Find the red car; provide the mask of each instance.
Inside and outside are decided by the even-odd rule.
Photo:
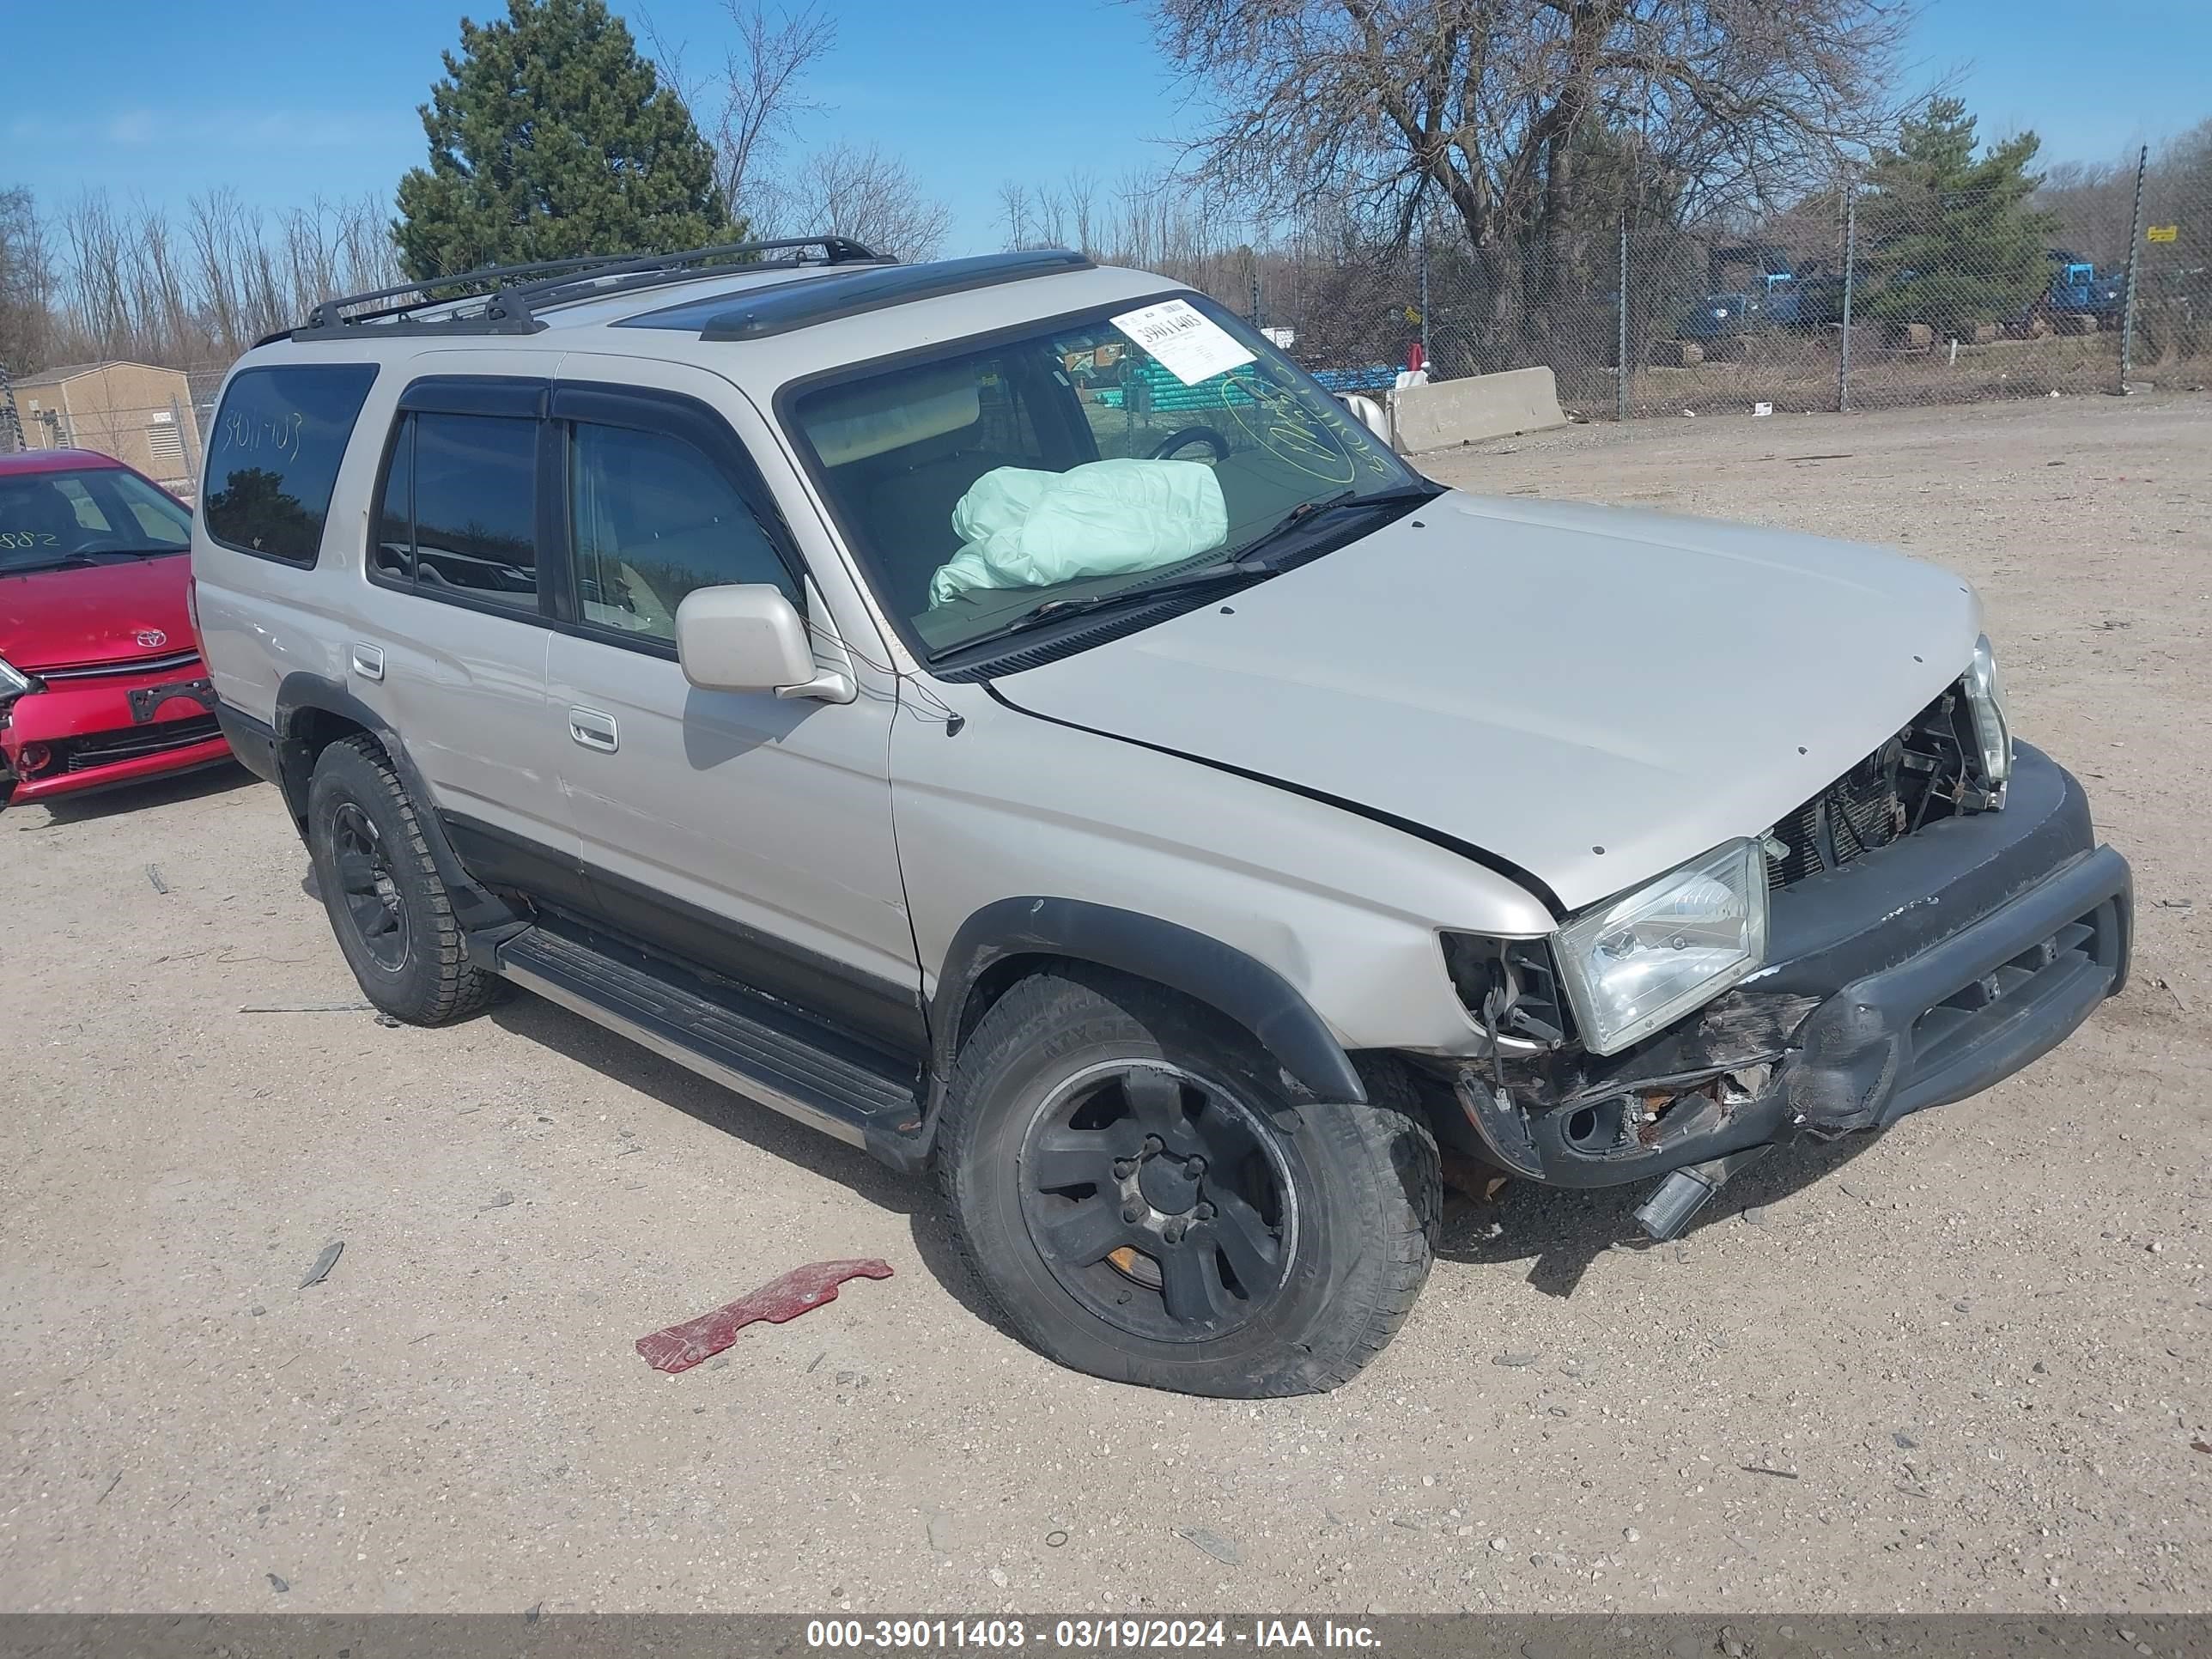
[[[190,509],[133,470],[105,455],[64,448],[0,457],[0,804],[45,799],[229,760],[188,613]]]

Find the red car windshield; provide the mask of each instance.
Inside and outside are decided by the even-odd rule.
[[[83,469],[0,476],[0,574],[106,562],[114,558],[183,553],[190,548],[190,514],[172,498],[131,472],[112,469]]]

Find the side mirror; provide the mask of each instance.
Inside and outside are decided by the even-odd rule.
[[[678,607],[676,629],[679,662],[688,682],[705,690],[773,691],[780,697],[812,697],[832,702],[850,702],[856,692],[850,678],[843,673],[817,669],[805,620],[781,590],[765,583],[702,587],[687,593]]]

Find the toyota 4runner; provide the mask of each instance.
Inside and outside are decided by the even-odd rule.
[[[1671,1237],[1736,1168],[1782,1143],[1871,1130],[1982,1091],[2061,1042],[2126,975],[2130,878],[2067,772],[2014,738],[1976,594],[1953,574],[1896,554],[1771,531],[1562,503],[1479,499],[1425,482],[1245,322],[1188,288],[1056,250],[902,266],[836,239],[497,270],[327,303],[240,361],[222,390],[192,542],[198,626],[229,742],[283,792],[346,959],[378,1008],[424,1025],[468,1015],[510,980],[908,1170],[933,1164],[965,1253],[1012,1328],[1052,1358],[1099,1376],[1206,1395],[1265,1396],[1340,1384],[1391,1339],[1429,1271],[1445,1159],[1561,1188],[1650,1182],[1642,1225]]]

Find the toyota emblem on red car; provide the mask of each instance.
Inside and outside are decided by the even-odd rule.
[[[168,637],[165,631],[155,629],[145,629],[138,631],[135,635],[137,643],[143,647],[149,649],[157,648],[166,644]]]

